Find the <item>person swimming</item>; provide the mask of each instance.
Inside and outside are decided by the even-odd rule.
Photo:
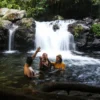
[[[40,47],[38,47],[34,54],[30,57],[27,57],[26,62],[24,65],[24,75],[29,78],[37,77],[36,76],[35,71],[34,70],[31,65],[32,65],[33,60],[36,56],[39,51],[40,51]]]
[[[57,74],[57,72],[60,76],[60,74],[64,74],[65,70],[65,64],[66,63],[62,62],[62,56],[60,54],[56,56],[56,61],[55,62],[51,62],[51,66],[53,66],[54,71],[50,72],[50,74]]]
[[[43,53],[41,57],[40,58],[39,67],[41,72],[46,73],[48,73],[51,69],[50,61],[49,61],[47,53]]]

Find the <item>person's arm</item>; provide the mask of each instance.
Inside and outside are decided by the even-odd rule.
[[[32,59],[34,59],[39,51],[40,51],[41,48],[39,46],[33,55],[32,54]]]
[[[61,74],[64,74],[65,70],[65,64],[63,62],[61,70]]]
[[[43,67],[42,66],[42,57],[40,57],[39,68]]]

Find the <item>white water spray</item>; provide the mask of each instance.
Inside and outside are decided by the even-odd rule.
[[[44,50],[51,50],[52,48],[52,51],[58,51],[58,50],[62,51],[60,50],[64,51],[75,50],[75,45],[73,36],[70,32],[66,31],[68,30],[68,24],[74,22],[72,19],[72,21],[70,20],[68,21],[59,21],[49,22],[45,22],[39,23],[41,22],[36,22],[37,27],[36,28],[36,36],[35,38],[36,40],[35,39],[36,43],[37,48],[39,46]],[[54,25],[56,25],[60,28],[58,30],[54,31],[53,28]]]

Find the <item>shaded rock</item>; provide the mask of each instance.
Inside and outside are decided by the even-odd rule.
[[[34,46],[35,32],[35,26],[36,28],[35,24],[35,20],[31,18],[24,18],[20,20],[15,23],[19,26],[17,30],[16,29],[15,37],[14,41],[15,39],[15,48],[18,50],[28,50],[33,49],[35,45]]]
[[[95,38],[92,44],[92,45],[96,47],[100,47],[100,39]]]
[[[89,49],[93,50],[97,50],[97,47],[99,51],[100,41],[99,43],[100,36],[96,36],[91,30],[91,26],[96,22],[96,23],[100,23],[99,22],[98,18],[97,20],[94,20],[90,18],[84,18],[83,20],[79,20],[74,23],[69,25],[68,27],[68,31],[69,31],[74,35],[76,44],[77,47],[75,47],[79,50],[83,50],[81,51],[85,50],[89,50]]]
[[[55,93],[51,92],[53,93],[48,93],[41,91],[35,91],[32,89],[19,89],[21,90],[17,89],[12,89],[5,87],[7,88],[3,87],[1,88],[0,89],[0,97],[3,99],[18,100],[48,100],[46,99],[51,100],[99,100],[100,98],[99,94],[93,95],[89,93],[87,94],[88,93],[80,95],[80,91],[78,94],[74,94],[74,93],[71,95],[70,96],[66,94],[62,94],[58,92],[59,93]],[[77,93],[76,90],[75,93]]]
[[[8,29],[12,27],[12,22],[8,21],[9,20],[4,20],[0,19],[0,50],[5,50],[6,49],[7,51],[8,47],[8,40],[9,34],[8,33]]]
[[[59,29],[59,28],[58,24],[54,24],[56,25],[53,25],[53,30],[55,31]]]
[[[93,24],[93,19],[92,19],[88,17],[86,18],[85,18],[82,20],[86,22],[85,23],[86,25]]]
[[[8,31],[9,30],[5,29],[0,28],[0,51],[7,50],[8,46]]]
[[[41,89],[46,92],[50,92],[59,90],[63,90],[67,91],[67,92],[69,95],[70,91],[78,91],[85,92],[96,93],[100,93],[100,87],[92,86],[84,84],[78,83],[64,82],[55,82],[57,83],[53,82],[54,83],[47,83],[43,85],[45,86]]]

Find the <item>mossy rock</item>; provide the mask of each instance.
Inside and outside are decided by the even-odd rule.
[[[11,26],[12,24],[13,23],[7,20],[2,20],[2,18],[0,18],[0,29],[9,29]]]
[[[82,25],[78,24],[74,27],[74,36],[77,37],[81,34],[84,28],[83,29]]]
[[[22,22],[22,26],[24,26],[28,28],[32,26],[34,20],[32,19],[34,18],[24,18],[20,21]]]
[[[65,19],[61,16],[59,15],[55,15],[57,16],[54,16],[53,20],[63,20]]]

